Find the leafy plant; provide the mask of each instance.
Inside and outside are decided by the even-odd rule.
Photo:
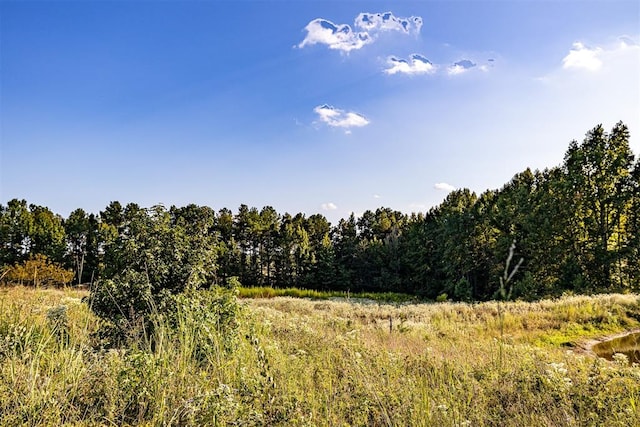
[[[126,270],[122,275],[118,275],[112,279],[99,280],[92,287],[87,302],[94,313],[104,320],[102,326],[97,332],[97,336],[100,340],[102,346],[110,347],[119,346],[138,339],[142,336],[151,336],[153,327],[150,316],[154,311],[158,294],[154,296],[148,278],[145,274],[131,270]]]

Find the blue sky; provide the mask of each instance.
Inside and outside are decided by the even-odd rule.
[[[601,122],[608,129],[621,120],[629,126],[633,151],[640,155],[640,4],[636,1],[423,1],[419,2],[317,1],[0,1],[0,6],[0,203],[15,197],[46,206],[64,216],[77,207],[97,213],[113,200],[145,206],[195,203],[235,211],[241,203],[260,208],[269,204],[281,213],[323,213],[334,225],[339,218],[383,206],[409,213],[425,211],[442,201],[450,189],[466,187],[478,192],[499,187],[527,167],[542,169],[560,164],[568,144]]]

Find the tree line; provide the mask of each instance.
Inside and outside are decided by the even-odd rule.
[[[453,190],[441,204],[424,213],[407,214],[387,208],[366,211],[359,217],[352,215],[332,226],[323,215],[281,214],[269,205],[260,209],[242,204],[236,212],[191,204],[183,207],[157,205],[149,208],[114,201],[96,215],[77,208],[65,219],[44,207],[14,199],[0,206],[0,265],[16,266],[38,255],[73,271],[75,283],[120,283],[132,274],[145,279],[154,292],[165,290],[176,294],[184,289],[223,285],[237,278],[243,286],[297,287],[322,290],[387,291],[409,293],[432,299],[445,294],[454,300],[484,300],[496,298],[509,249],[515,241],[515,256],[524,260],[513,280],[513,297],[533,299],[570,292],[583,293],[640,290],[640,163],[633,158],[627,126],[618,122],[609,133],[600,125],[589,131],[582,142],[571,141],[561,165],[540,171],[527,169],[515,175],[502,189],[488,190],[479,195],[467,189]]]

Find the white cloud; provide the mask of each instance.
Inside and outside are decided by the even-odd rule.
[[[584,78],[591,79],[600,77],[609,79],[611,83],[617,81],[638,82],[637,75],[637,70],[640,65],[640,43],[628,36],[618,37],[614,42],[592,47],[588,47],[581,42],[574,43],[569,53],[563,58],[561,67],[544,76],[537,78],[541,82],[554,85],[557,81],[565,79],[565,76],[570,76],[573,82],[578,78],[579,74],[570,71],[590,71],[586,73],[579,73]]]
[[[400,31],[408,34],[413,33],[419,33],[423,23],[422,18],[413,16],[406,18],[396,17],[390,12],[386,12],[384,13],[363,13],[359,14],[355,21],[355,26],[369,32],[382,31]]]
[[[575,42],[572,48],[567,56],[563,57],[562,64],[563,69],[585,69],[591,71],[598,71],[602,66],[602,60],[599,58],[603,51],[601,48],[592,48],[586,47],[582,42]]]
[[[463,59],[463,60],[456,62],[449,67],[448,67],[447,71],[449,75],[458,75],[464,73],[472,68],[476,67],[477,64],[467,59]]]
[[[375,199],[380,199],[381,197],[380,195],[376,194],[374,194],[373,197]]]
[[[336,210],[337,208],[337,207],[334,203],[330,202],[326,203],[323,203],[321,206],[322,209],[327,211],[332,210]]]
[[[352,30],[350,26],[345,24],[337,25],[325,19],[318,18],[310,22],[305,28],[307,34],[305,38],[298,46],[300,48],[310,45],[318,44],[325,44],[331,49],[339,50],[344,52],[348,52],[355,49],[359,49],[373,41],[370,35],[365,32],[359,33]]]
[[[594,124],[601,123],[607,128],[622,120],[631,130],[631,146],[640,147],[634,133],[640,130],[640,46],[637,42],[638,35],[635,39],[611,37],[594,43],[589,50],[599,49],[598,60],[602,62],[600,68],[593,71],[583,68],[566,69],[560,59],[554,69],[536,79],[535,93],[529,95],[530,111],[539,111],[537,123],[555,123],[550,129],[564,128],[564,140],[568,141],[577,136],[582,129],[590,129]]]
[[[487,59],[485,63],[480,64],[470,59],[463,59],[454,63],[447,67],[442,65],[434,64],[423,55],[419,54],[412,54],[407,60],[391,56],[387,58],[387,64],[390,66],[383,71],[389,75],[400,73],[412,75],[419,74],[432,74],[445,72],[449,75],[457,75],[465,73],[473,69],[488,73],[495,65],[495,59],[491,58]]]
[[[421,55],[417,54],[412,54],[408,60],[401,59],[394,57],[390,57],[386,60],[390,67],[384,70],[385,73],[391,75],[398,73],[413,75],[416,74],[431,74],[435,72],[436,68],[428,59]]]
[[[636,47],[640,46],[640,42],[639,42],[628,36],[620,36],[619,39],[621,47]]]
[[[360,13],[356,19],[353,28],[347,24],[336,24],[326,19],[320,18],[315,19],[308,23],[305,29],[307,33],[304,40],[296,46],[303,49],[306,45],[325,44],[331,49],[339,50],[346,53],[360,49],[366,45],[374,42],[379,32],[398,31],[408,34],[419,33],[422,23],[422,18],[413,16],[408,18],[395,17],[390,11],[385,13]]]
[[[343,128],[348,133],[350,133],[350,129],[354,127],[362,127],[367,125],[371,122],[367,118],[360,114],[355,112],[348,112],[325,104],[320,106],[315,107],[314,110],[319,117],[320,121],[332,127]]]
[[[449,192],[456,190],[456,187],[453,186],[447,183],[442,182],[440,183],[433,184],[435,189]]]

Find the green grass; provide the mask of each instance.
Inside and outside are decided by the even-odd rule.
[[[369,300],[378,302],[393,303],[417,302],[417,298],[411,295],[391,292],[378,293],[372,292],[360,292],[354,293],[343,291],[323,291],[295,288],[250,287],[240,287],[238,296],[241,298],[268,298],[283,297],[306,298],[317,300],[342,299]]]
[[[617,362],[608,362],[577,350],[584,340],[637,327],[640,308],[638,295],[577,296],[531,303],[503,303],[502,335],[496,303],[364,304],[353,301],[282,297],[242,299],[237,312],[238,330],[224,330],[185,304],[172,322],[157,318],[152,339],[139,338],[120,349],[99,349],[97,332],[102,324],[80,300],[84,294],[68,290],[34,290],[18,287],[0,289],[0,425],[131,425],[434,426],[600,426],[640,425],[640,367]],[[235,339],[231,348],[227,344],[230,335]]]

